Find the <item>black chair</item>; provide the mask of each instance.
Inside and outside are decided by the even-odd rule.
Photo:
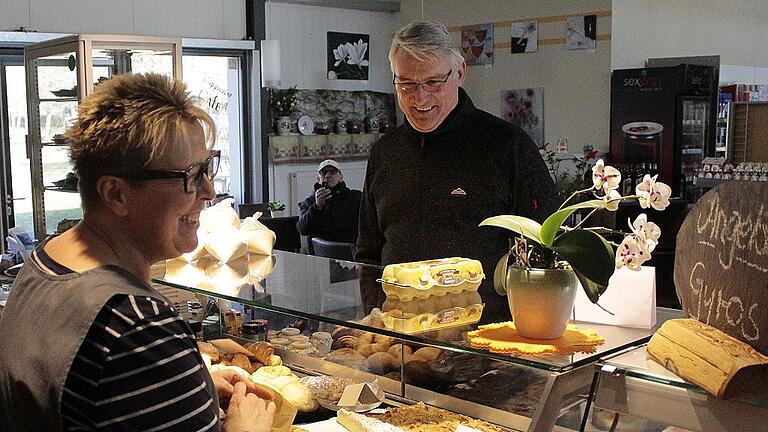
[[[299,233],[296,226],[298,220],[298,216],[287,216],[289,217],[267,218],[263,218],[258,220],[264,225],[276,234],[276,242],[273,249],[299,253],[301,249],[301,241]]]
[[[325,257],[348,261],[354,261],[354,257],[356,250],[355,244],[343,242],[335,242],[315,237],[311,239],[315,255]]]
[[[240,219],[244,219],[253,215],[257,212],[262,212],[262,217],[267,218],[271,217],[271,212],[269,208],[267,203],[245,203],[238,205],[238,215]]]

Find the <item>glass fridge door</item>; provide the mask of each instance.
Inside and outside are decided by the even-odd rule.
[[[706,156],[707,142],[707,132],[709,128],[710,109],[708,98],[686,98],[681,101],[681,134],[679,142],[679,166],[680,172],[679,176],[681,196],[686,199],[693,200],[697,199],[694,181],[697,170],[703,167],[703,160]]]

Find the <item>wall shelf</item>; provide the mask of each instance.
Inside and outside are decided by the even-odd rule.
[[[364,133],[358,134],[300,135],[296,134],[286,135],[270,135],[269,140],[271,161],[276,164],[318,162],[324,159],[332,158],[338,161],[347,160],[359,160],[367,158],[372,144],[383,134],[379,133]]]

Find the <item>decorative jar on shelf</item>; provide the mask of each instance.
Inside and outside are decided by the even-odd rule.
[[[277,124],[276,126],[278,135],[289,135],[291,130],[291,120],[290,116],[279,116],[277,119]]]
[[[347,121],[345,120],[340,119],[336,121],[336,133],[339,134],[346,134],[347,132]]]

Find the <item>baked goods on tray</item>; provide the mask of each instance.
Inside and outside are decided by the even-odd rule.
[[[459,424],[486,432],[503,432],[502,428],[487,422],[438,408],[420,402],[414,405],[391,408],[384,414],[368,414],[372,417],[410,432],[455,432]]]

